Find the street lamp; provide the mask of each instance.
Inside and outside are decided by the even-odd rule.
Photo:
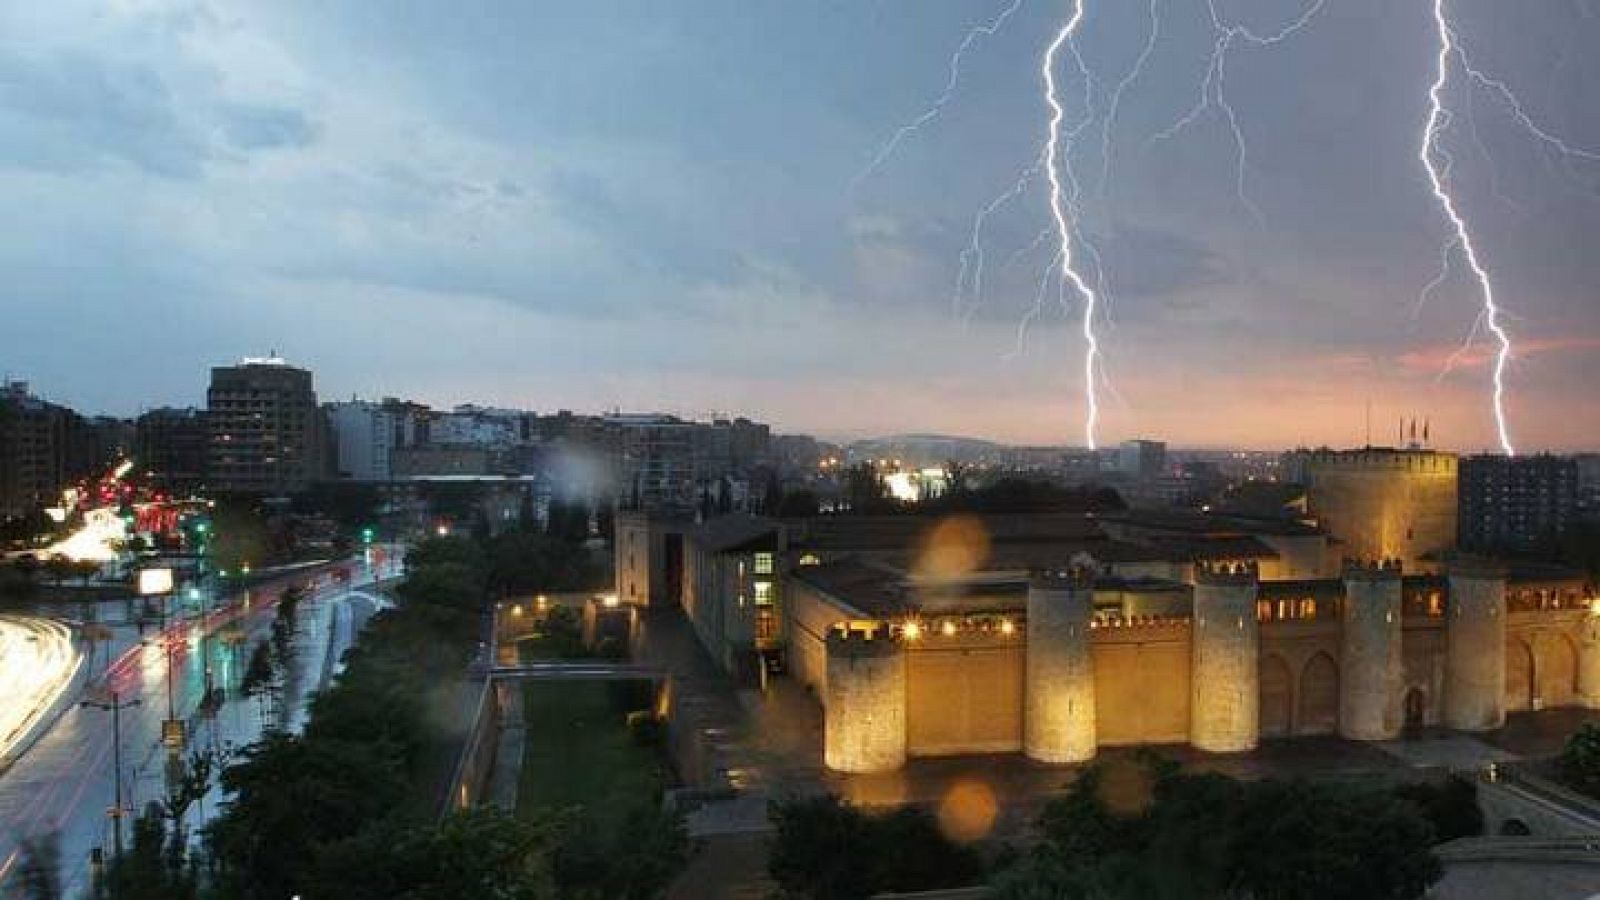
[[[115,855],[120,857],[123,851],[123,835],[121,821],[126,812],[123,795],[120,723],[120,712],[123,708],[141,705],[138,698],[122,702],[119,693],[112,691],[109,702],[90,700],[79,701],[81,706],[111,711],[112,715],[114,772],[114,805],[109,813],[114,822],[113,838]]]
[[[174,663],[171,637],[168,633],[167,604],[162,601],[161,608],[162,613],[160,633],[166,658],[167,717],[162,724],[162,742],[172,751],[181,750],[185,743],[184,723],[176,717],[174,690]],[[175,589],[173,573],[170,568],[152,568],[140,570],[138,580],[138,587],[140,595],[171,599]]]

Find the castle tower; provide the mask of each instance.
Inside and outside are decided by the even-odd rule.
[[[1259,627],[1255,609],[1258,590],[1258,570],[1253,562],[1237,565],[1196,565],[1193,610],[1190,743],[1198,749],[1213,752],[1236,752],[1255,748],[1259,737]]]
[[[1578,659],[1577,685],[1579,698],[1584,706],[1591,709],[1600,708],[1600,611],[1592,610],[1582,623]]]
[[[1029,758],[1048,763],[1071,763],[1090,760],[1096,752],[1096,712],[1094,675],[1090,644],[1090,621],[1093,609],[1093,575],[1085,569],[1077,568],[1035,573],[1028,587],[1024,725],[1024,752]]]
[[[1402,678],[1402,573],[1399,559],[1365,563],[1348,562],[1343,571],[1342,638],[1338,732],[1342,737],[1355,740],[1384,740],[1396,737],[1401,729],[1400,701]]]
[[[905,763],[907,743],[906,720],[907,679],[903,647],[900,638],[882,624],[872,632],[832,630],[826,640],[826,697],[824,745],[826,766],[837,771],[849,773],[873,773],[897,770]]]
[[[1467,731],[1491,730],[1502,725],[1505,718],[1504,706],[1506,618],[1505,603],[1506,573],[1503,567],[1482,561],[1462,560],[1449,566],[1446,671],[1443,722],[1447,727]]]

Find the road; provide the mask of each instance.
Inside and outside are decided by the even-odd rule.
[[[0,616],[0,770],[20,750],[72,683],[83,661],[67,626],[36,616]]]
[[[164,795],[170,755],[161,742],[170,701],[177,718],[186,723],[189,748],[236,749],[255,741],[272,721],[298,728],[311,694],[327,680],[326,665],[336,662],[381,601],[359,587],[398,574],[398,553],[377,568],[354,562],[349,584],[336,584],[329,571],[303,572],[259,584],[228,599],[201,622],[181,622],[132,644],[84,687],[83,697],[107,706],[114,696],[120,705],[123,808],[131,814]],[[0,898],[11,894],[21,840],[53,831],[58,835],[66,896],[80,896],[92,885],[91,851],[113,847],[111,810],[116,789],[111,711],[75,703],[0,778]],[[283,707],[268,712],[258,700],[241,696],[238,686],[251,651],[269,633],[280,594],[290,583],[315,586],[299,606],[292,664],[284,679]],[[214,817],[222,799],[215,789],[188,814],[191,829]],[[201,709],[209,685],[223,689],[226,698],[211,711]]]

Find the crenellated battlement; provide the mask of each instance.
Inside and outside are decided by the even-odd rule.
[[[869,627],[863,627],[859,624],[834,626],[827,634],[825,645],[828,656],[853,657],[885,656],[900,652],[903,642],[902,636],[887,623],[879,623]]]
[[[1090,621],[1090,628],[1097,630],[1122,630],[1185,627],[1192,624],[1192,619],[1187,616],[1127,615],[1106,614],[1097,616]]]
[[[1397,558],[1369,559],[1345,558],[1342,563],[1341,576],[1345,581],[1380,581],[1397,580],[1403,577],[1403,565],[1401,560]]]
[[[1095,570],[1087,567],[1074,565],[1064,567],[1032,570],[1030,574],[1030,587],[1045,590],[1092,589],[1096,578]]]
[[[1235,563],[1215,563],[1201,560],[1194,563],[1194,575],[1196,584],[1215,585],[1252,585],[1259,583],[1259,567],[1255,560]]]

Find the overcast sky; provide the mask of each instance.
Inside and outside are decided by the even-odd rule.
[[[203,402],[207,366],[273,350],[314,370],[323,397],[400,395],[438,404],[741,413],[831,436],[931,430],[1039,443],[1078,442],[1083,412],[1077,311],[1050,303],[1018,341],[1052,248],[1033,242],[1047,218],[1039,179],[988,220],[983,295],[958,302],[953,289],[975,214],[1033,164],[1046,121],[1036,62],[1068,0],[1026,0],[996,35],[974,40],[944,112],[858,180],[885,140],[940,94],[955,45],[1010,0],[753,0],[308,3],[70,2],[0,2],[0,370],[90,412]],[[1089,108],[1072,66],[1060,70],[1070,122],[1090,116],[1072,158],[1082,185],[1084,233],[1100,248],[1107,281],[1105,441],[1148,435],[1190,445],[1270,446],[1361,442],[1369,400],[1379,441],[1402,415],[1430,416],[1442,444],[1469,450],[1493,445],[1486,347],[1439,375],[1479,311],[1470,283],[1450,278],[1418,310],[1418,293],[1437,272],[1445,229],[1416,158],[1436,40],[1425,0],[1335,0],[1299,34],[1272,48],[1238,48],[1227,61],[1227,92],[1249,146],[1243,186],[1262,218],[1239,201],[1230,131],[1213,109],[1168,141],[1149,140],[1195,104],[1214,36],[1202,0],[1155,0],[1162,29],[1105,138],[1115,160],[1108,173],[1100,151],[1110,88],[1125,77],[1149,35],[1141,0],[1090,0],[1079,46],[1097,80]],[[1520,344],[1511,387],[1511,424],[1523,448],[1600,445],[1600,166],[1558,157],[1523,132],[1490,93],[1455,90],[1454,179]],[[1516,89],[1539,125],[1584,147],[1600,146],[1600,5],[1573,0],[1453,0],[1461,39],[1481,68]],[[1266,32],[1299,14],[1295,0],[1220,0],[1228,18]]]

